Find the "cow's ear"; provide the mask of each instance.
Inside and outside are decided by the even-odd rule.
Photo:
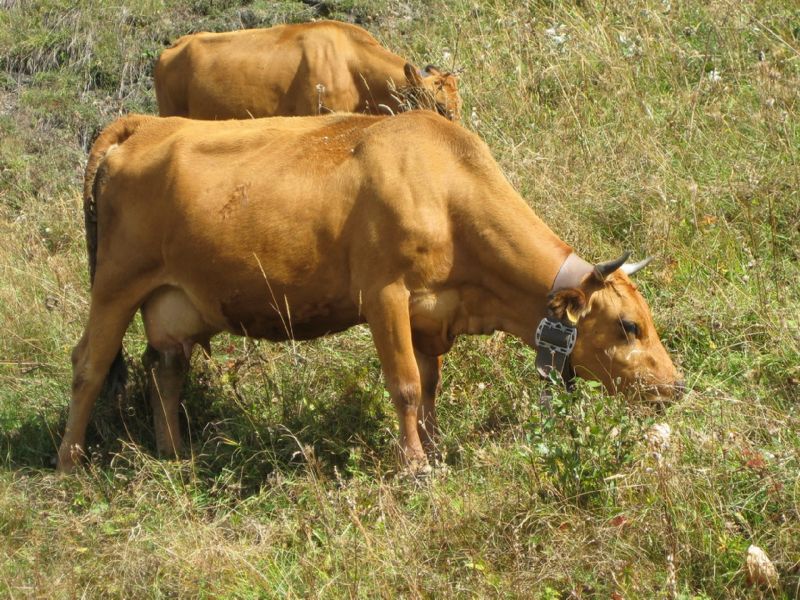
[[[587,299],[585,294],[580,288],[568,288],[556,292],[550,295],[548,305],[548,311],[550,317],[560,321],[568,322],[574,325],[585,312],[587,305]]]
[[[428,64],[424,69],[425,72],[430,75],[437,76],[442,76],[444,75],[439,68],[434,65]]]
[[[410,63],[406,63],[404,67],[404,72],[409,85],[416,87],[422,87],[423,83],[422,78],[415,66]]]

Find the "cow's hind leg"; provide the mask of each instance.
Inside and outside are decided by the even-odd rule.
[[[147,393],[152,407],[157,451],[161,457],[177,457],[182,449],[182,440],[180,432],[179,417],[180,397],[185,378],[189,368],[189,361],[182,349],[164,352],[157,350],[149,344],[142,358],[145,367],[147,379]]]
[[[438,429],[435,404],[435,400],[440,388],[442,356],[428,356],[415,349],[415,356],[419,371],[421,383],[421,402],[418,413],[417,429],[424,449],[429,458],[437,459],[436,438],[438,434]]]
[[[85,435],[92,409],[113,361],[121,347],[124,334],[137,308],[119,299],[101,299],[93,295],[87,324],[81,339],[72,352],[73,376],[70,407],[65,431],[58,453],[58,470],[64,472],[72,471],[77,460],[85,453]]]
[[[415,357],[412,342],[409,308],[409,294],[403,285],[395,284],[385,287],[365,300],[364,309],[380,359],[387,387],[396,409],[399,418],[401,458],[414,473],[427,464],[426,456],[422,445],[417,427],[421,396],[420,374]]]

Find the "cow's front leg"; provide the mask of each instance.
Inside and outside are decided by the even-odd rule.
[[[163,457],[178,457],[181,451],[182,445],[179,422],[179,413],[180,397],[186,374],[189,368],[189,360],[185,355],[182,348],[167,352],[159,351],[149,345],[142,358],[147,374],[148,387],[147,391],[153,412],[156,443],[158,454]]]
[[[417,429],[423,448],[429,458],[435,461],[440,458],[436,445],[436,439],[438,435],[438,428],[435,404],[435,400],[440,388],[441,377],[442,357],[426,355],[415,349],[415,357],[418,367],[421,383],[421,401],[418,413]]]
[[[418,422],[422,393],[420,375],[412,343],[409,307],[409,294],[405,287],[399,284],[391,284],[369,296],[364,303],[364,309],[380,359],[386,385],[394,403],[399,419],[401,459],[413,473],[418,471],[427,465],[427,461],[418,430]]]

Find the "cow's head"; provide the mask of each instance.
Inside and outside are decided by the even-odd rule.
[[[449,72],[444,72],[432,65],[426,66],[424,70],[418,71],[411,63],[406,63],[404,70],[407,81],[406,95],[411,103],[417,103],[413,108],[426,108],[434,110],[451,121],[459,122],[462,104],[457,87],[457,76]]]
[[[679,396],[685,388],[677,370],[657,334],[648,305],[635,285],[628,277],[646,265],[648,260],[633,265],[625,263],[628,254],[619,259],[596,265],[593,271],[583,277],[577,286],[559,290],[550,296],[548,308],[551,317],[577,327],[577,339],[570,360],[577,376],[601,381],[611,393],[639,394],[649,399],[667,399]]]

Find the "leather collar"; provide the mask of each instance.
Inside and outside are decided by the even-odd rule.
[[[595,266],[581,258],[573,252],[564,261],[554,280],[549,293],[553,293],[562,289],[577,287],[585,276],[594,271]]]

